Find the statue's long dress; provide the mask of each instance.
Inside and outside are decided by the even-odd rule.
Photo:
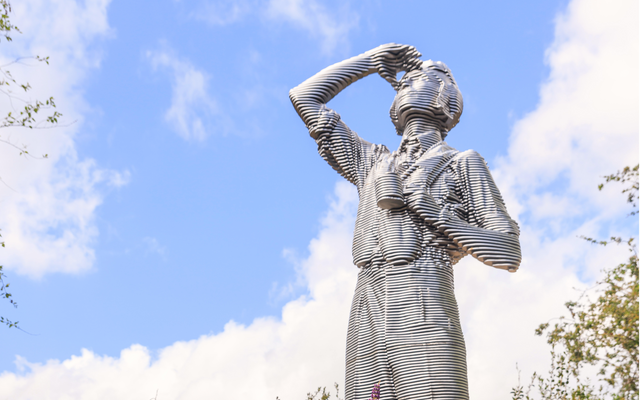
[[[388,162],[390,154],[385,146],[369,144],[341,123],[331,134],[322,134],[317,137],[320,155],[342,175],[357,186],[360,199],[353,246],[354,262],[360,269],[349,320],[346,359],[346,400],[368,400],[374,384],[381,381],[381,400],[446,399],[468,399],[466,353],[454,291],[452,266],[466,254],[450,240],[419,217],[419,205],[412,201],[412,194],[427,190],[442,207],[445,203],[460,218],[473,225],[517,234],[517,225],[509,218],[500,195],[482,158],[473,151],[461,153],[442,142],[432,147],[411,165],[399,165],[407,205],[400,209],[384,210],[377,207],[374,184],[379,164]],[[330,118],[340,118],[329,109]]]

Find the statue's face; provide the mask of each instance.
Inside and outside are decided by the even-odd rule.
[[[411,117],[419,116],[433,118],[441,114],[438,110],[440,106],[437,101],[443,85],[449,85],[452,83],[450,78],[443,72],[436,69],[430,69],[425,72],[421,70],[413,71],[408,73],[401,79],[394,103],[396,108],[399,125],[403,128]]]

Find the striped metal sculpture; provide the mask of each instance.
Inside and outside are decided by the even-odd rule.
[[[468,399],[466,353],[454,291],[452,266],[468,253],[489,266],[515,272],[521,260],[518,224],[509,217],[503,200],[482,157],[474,151],[458,152],[442,140],[458,122],[463,109],[462,96],[450,71],[444,63],[420,60],[421,55],[413,46],[387,44],[328,67],[290,91],[291,101],[317,143],[320,155],[341,175],[357,187],[360,199],[353,241],[353,262],[360,270],[349,321],[346,358],[346,400],[367,399],[374,384],[382,386],[381,400],[444,399]],[[377,72],[398,91],[390,110],[391,119],[402,139],[398,150],[391,152],[384,146],[369,143],[350,130],[337,113],[325,106],[328,102],[351,83]],[[406,72],[398,82],[395,76],[402,71]]]

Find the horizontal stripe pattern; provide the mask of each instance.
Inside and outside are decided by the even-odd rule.
[[[417,50],[409,46],[389,44],[327,67],[290,91],[291,101],[317,144],[319,153],[333,169],[357,187],[360,199],[353,241],[353,262],[360,270],[349,319],[346,359],[346,400],[366,400],[377,382],[381,383],[381,400],[447,399],[468,399],[465,347],[454,292],[452,266],[468,253],[489,266],[516,271],[521,260],[518,225],[509,217],[503,200],[482,157],[474,151],[460,153],[443,142],[425,145],[414,158],[401,148],[393,155],[385,146],[372,144],[362,139],[343,122],[340,115],[325,105],[350,84],[376,72],[392,83],[398,93],[390,109],[390,115],[398,133],[402,134],[406,121],[413,117],[426,118],[445,135],[457,124],[463,107],[461,95],[449,69],[442,62],[420,61]],[[399,70],[407,71],[399,83],[394,80]]]
[[[346,380],[346,400],[366,399],[375,383],[381,382],[381,400],[410,399],[468,399],[465,347],[454,293],[452,264],[446,250],[428,247],[421,258],[409,264],[399,265],[384,264],[361,269],[350,315],[347,341]]]

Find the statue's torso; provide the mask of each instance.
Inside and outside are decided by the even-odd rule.
[[[386,210],[378,207],[375,190],[375,181],[379,174],[378,164],[388,162],[390,155],[389,150],[379,152],[359,189],[360,199],[353,241],[353,259],[355,266],[364,267],[386,264],[398,265],[407,264],[426,255],[425,248],[430,247],[446,250],[449,254],[453,263],[457,262],[464,254],[460,248],[448,238],[422,219],[412,208],[409,200],[409,193],[427,189],[441,207],[448,203],[449,209],[458,211],[459,215],[463,216],[463,209],[453,164],[456,160],[457,151],[442,143],[426,153],[414,162],[398,165],[397,173],[401,177],[407,205],[401,208]]]
[[[365,399],[374,382],[379,382],[385,389],[383,398],[392,399],[413,398],[417,392],[422,398],[468,398],[464,341],[454,294],[453,263],[464,255],[457,245],[420,217],[412,201],[412,193],[427,190],[442,207],[446,202],[448,207],[463,216],[463,207],[454,166],[458,152],[446,146],[420,157],[416,162],[402,165],[397,172],[401,178],[406,206],[390,210],[382,209],[377,206],[375,183],[379,173],[377,164],[386,163],[389,152],[378,152],[362,184],[358,186],[360,201],[354,235],[353,250],[354,263],[361,267],[351,310],[347,340],[346,369],[346,400]]]

